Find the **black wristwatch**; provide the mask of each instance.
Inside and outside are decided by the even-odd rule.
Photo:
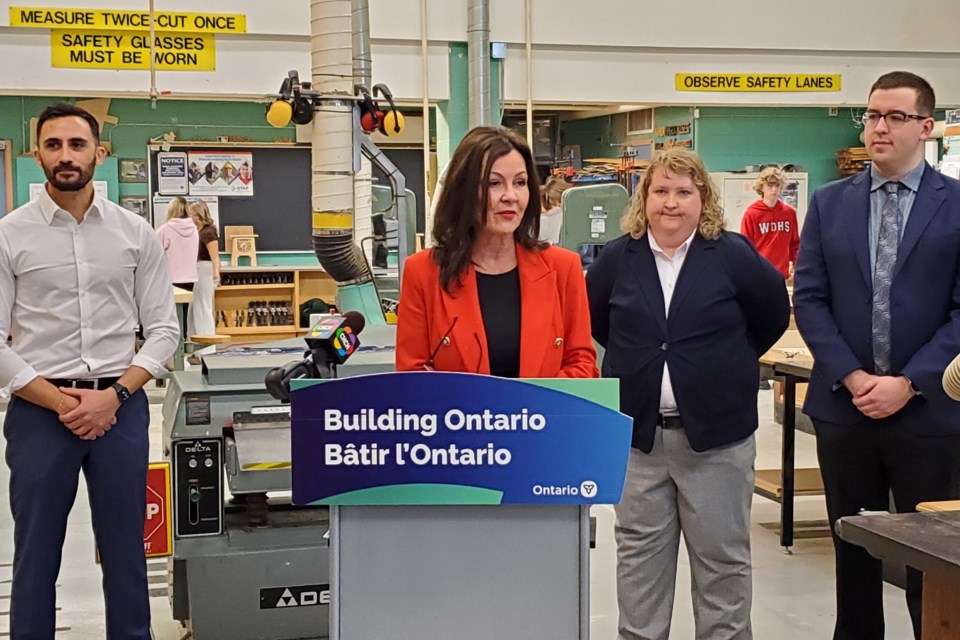
[[[111,385],[111,387],[116,393],[119,401],[122,404],[131,397],[129,390],[118,382]]]

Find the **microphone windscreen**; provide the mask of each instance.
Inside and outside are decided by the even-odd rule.
[[[960,401],[960,354],[950,364],[944,372],[942,382],[945,393],[953,400]]]
[[[359,334],[365,326],[365,319],[363,315],[356,311],[348,311],[343,314],[345,325],[350,327],[355,334]]]

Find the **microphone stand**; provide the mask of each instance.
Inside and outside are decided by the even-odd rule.
[[[326,349],[318,346],[307,350],[302,360],[290,362],[280,367],[276,367],[267,372],[264,380],[267,391],[276,399],[286,403],[290,402],[290,384],[292,380],[301,379],[331,379],[336,378],[336,363],[332,361]]]

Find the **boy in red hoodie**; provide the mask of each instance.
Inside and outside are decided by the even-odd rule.
[[[792,278],[799,246],[799,233],[796,212],[793,207],[779,199],[786,182],[782,170],[776,167],[768,167],[762,171],[753,188],[762,197],[747,208],[741,222],[741,233],[753,244],[757,251],[776,267],[786,279]],[[759,388],[763,390],[770,390],[771,386],[769,381],[763,378],[761,373]]]
[[[799,246],[799,234],[796,209],[779,199],[786,182],[782,170],[776,167],[768,167],[762,171],[753,188],[762,198],[750,205],[745,212],[741,224],[741,234],[748,238],[758,251],[782,273],[785,279],[791,278]]]

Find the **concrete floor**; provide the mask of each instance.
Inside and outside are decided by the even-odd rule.
[[[781,640],[831,638],[834,621],[833,552],[829,539],[799,539],[790,556],[780,549],[776,532],[762,525],[778,521],[778,505],[755,495],[752,522],[754,577],[753,621],[756,638]],[[90,513],[82,481],[77,502],[71,515],[58,589],[58,638],[69,640],[98,640],[105,637],[99,569],[94,561]],[[615,550],[612,507],[600,506],[592,510],[597,519],[597,545],[591,556],[591,637],[595,640],[616,640],[617,620],[615,581]],[[8,471],[4,465],[0,469],[0,493],[4,506],[0,510],[0,638],[9,637],[8,614],[12,553],[12,525],[7,498]],[[166,564],[164,558],[150,562],[154,635],[157,640],[180,640],[186,633],[171,618],[165,590]],[[757,469],[779,467],[781,428],[772,421],[772,391],[761,392],[758,403],[762,426],[758,432]],[[690,598],[689,567],[685,555],[681,557],[672,638],[680,640],[694,638]],[[885,592],[888,639],[904,639],[912,637],[902,591],[888,585]],[[152,389],[151,395],[151,460],[160,459],[160,405],[164,390]],[[826,516],[822,496],[797,499],[797,520],[823,520]],[[797,466],[817,466],[813,438],[805,433],[797,433]]]

